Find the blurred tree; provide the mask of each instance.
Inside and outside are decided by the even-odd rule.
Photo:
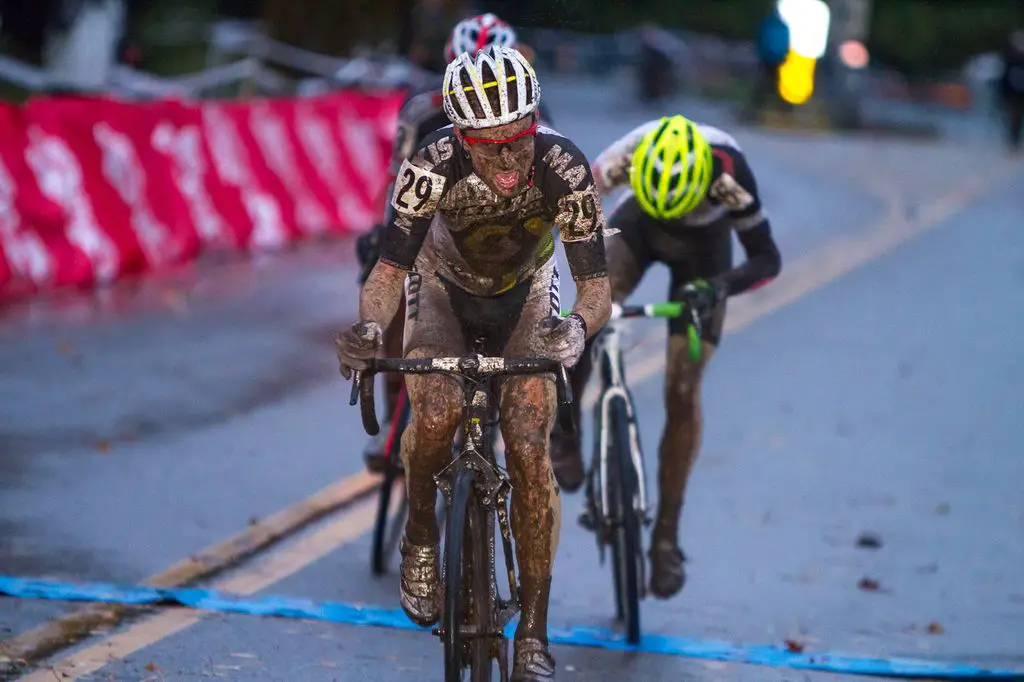
[[[27,61],[38,64],[41,60],[41,51],[48,24],[57,4],[56,0],[1,0],[0,5],[0,16],[2,16],[2,34],[5,40],[5,51]]]
[[[936,2],[932,0],[876,0],[874,4],[869,45],[873,59],[892,66],[914,77],[934,75],[961,67],[968,58],[979,53],[999,50],[1004,43],[1009,32],[1019,22],[1021,3],[1004,0],[971,0],[963,2]]]
[[[419,42],[424,28],[416,19],[420,16],[422,0],[263,0],[258,16],[270,29],[272,36],[277,40],[318,52],[335,56],[347,56],[357,46],[372,46],[386,42],[395,46],[401,54],[407,55]],[[441,7],[444,37],[454,23],[470,10],[465,0],[437,0]],[[425,42],[439,54],[444,45],[434,45],[437,41],[431,38]],[[240,9],[245,0],[222,0],[224,4],[238,3]]]
[[[283,42],[324,54],[335,56],[347,56],[356,46],[377,44],[384,41],[395,41],[398,27],[397,12],[400,0],[264,0],[260,17],[270,29],[272,37]]]
[[[959,67],[972,55],[1001,48],[1010,29],[1024,24],[1024,0],[873,0],[871,34],[868,43],[873,61],[894,67],[916,76],[935,75]],[[636,26],[646,21],[654,21],[666,27],[713,34],[729,39],[755,40],[758,24],[775,0],[594,0],[493,0],[489,7],[517,25],[599,32],[616,31]]]

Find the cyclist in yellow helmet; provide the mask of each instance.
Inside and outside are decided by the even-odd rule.
[[[671,273],[669,299],[694,303],[704,319],[702,361],[694,363],[687,354],[686,320],[670,320],[666,370],[666,423],[659,450],[659,504],[651,541],[651,591],[655,596],[667,599],[681,590],[685,582],[685,555],[679,545],[678,528],[688,479],[698,451],[701,431],[700,384],[704,366],[719,342],[724,319],[726,299],[772,280],[781,270],[781,258],[759,198],[756,180],[738,143],[724,131],[676,115],[650,121],[617,140],[596,158],[592,171],[602,195],[623,187],[630,187],[609,213],[608,226],[606,241],[608,271],[614,303],[621,303],[630,295],[647,269],[656,262],[666,265]],[[552,455],[556,477],[563,490],[578,490],[585,478],[579,438],[556,433]],[[589,346],[574,371],[574,393],[581,396],[591,369]],[[733,268],[731,235],[734,230],[746,253],[747,261]]]

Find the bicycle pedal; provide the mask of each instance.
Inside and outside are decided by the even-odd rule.
[[[578,521],[579,525],[590,532],[594,532],[597,527],[592,514],[588,510],[579,514]]]

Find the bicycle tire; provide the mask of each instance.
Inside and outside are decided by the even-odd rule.
[[[408,511],[408,501],[404,498],[405,492],[404,485],[399,492],[403,497],[397,514],[391,519],[391,500],[396,481],[402,476],[402,470],[399,464],[401,439],[410,417],[410,407],[404,387],[399,395],[399,402],[395,411],[398,417],[393,423],[393,429],[386,452],[387,464],[378,494],[378,506],[373,535],[371,555],[371,567],[373,574],[379,576],[387,573],[391,558],[395,554]]]
[[[471,644],[471,682],[491,682],[493,673],[492,656],[492,623],[494,604],[491,598],[497,594],[494,569],[489,550],[489,532],[493,532],[493,524],[475,494],[469,497],[468,519],[470,532],[468,537],[471,545],[467,552],[473,558],[470,567],[471,575],[472,619],[476,635]]]
[[[473,472],[468,469],[458,469],[452,491],[452,503],[447,512],[444,545],[444,600],[442,616],[442,636],[444,652],[445,682],[463,682],[462,673],[465,667],[463,634],[462,629],[465,604],[463,577],[464,558],[471,558],[471,552],[464,552],[467,535],[472,542],[472,532],[467,533],[473,487]]]
[[[641,548],[640,521],[633,506],[638,484],[635,469],[632,463],[629,430],[629,421],[624,400],[616,397],[611,404],[609,430],[610,439],[609,466],[609,495],[613,506],[614,530],[612,537],[612,553],[614,565],[615,587],[617,610],[621,609],[619,620],[624,621],[627,642],[634,645],[640,642],[640,616],[639,612]]]

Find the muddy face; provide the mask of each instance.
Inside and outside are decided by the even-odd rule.
[[[490,189],[500,196],[508,197],[517,195],[526,190],[534,158],[535,138],[534,134],[527,134],[510,141],[510,139],[528,130],[534,123],[534,118],[531,116],[505,125],[482,129],[466,130],[463,136],[462,143],[471,158],[474,171]]]

